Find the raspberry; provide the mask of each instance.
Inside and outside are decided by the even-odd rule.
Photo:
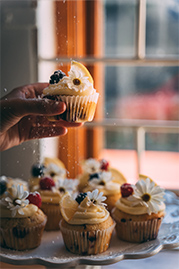
[[[103,159],[101,160],[100,161],[101,166],[100,164],[101,171],[102,170],[103,170],[107,171],[109,166],[109,162],[107,160]]]
[[[128,197],[133,194],[133,189],[131,185],[132,184],[124,183],[121,187],[121,191],[122,197]]]
[[[75,200],[80,204],[85,198],[87,195],[87,193],[80,193],[76,198]]]
[[[40,194],[36,191],[37,192],[29,193],[29,196],[26,198],[29,200],[29,204],[33,204],[40,208],[41,206],[42,199],[41,198]]]
[[[41,179],[39,184],[40,184],[41,191],[42,190],[51,190],[53,186],[54,188],[55,184],[55,183],[53,179],[49,177],[45,177]]]

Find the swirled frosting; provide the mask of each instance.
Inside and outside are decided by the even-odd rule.
[[[105,206],[96,205],[89,200],[89,197],[86,197],[79,205],[75,213],[72,218],[67,222],[70,224],[78,225],[87,224],[96,224],[106,221],[109,216],[109,212],[103,207]]]
[[[116,203],[116,207],[120,210],[126,213],[134,215],[139,215],[146,214],[151,215],[151,213],[157,213],[165,210],[164,197],[164,190],[155,184],[155,182],[148,178],[144,179],[146,180],[141,179],[137,181],[137,182],[134,186],[130,186],[130,189],[132,189],[132,193],[129,192],[126,196],[125,189],[125,185],[129,185],[131,184],[123,184],[121,187],[121,192],[122,196]]]
[[[115,206],[117,206],[115,207],[122,211],[129,214],[134,215],[139,215],[148,214],[148,209],[147,207],[140,204],[134,206],[132,202],[128,200],[126,199],[128,198],[122,198],[122,197],[116,202]],[[165,209],[165,205],[162,201],[161,205],[159,205],[158,212],[164,211]]]
[[[1,218],[24,218],[32,216],[38,209],[38,207],[37,206],[33,204],[29,204],[29,200],[26,198],[29,196],[29,192],[28,191],[24,191],[23,185],[12,185],[12,187],[8,189],[5,193],[4,197],[0,200],[0,208]]]
[[[42,199],[42,203],[57,204],[59,204],[62,196],[60,192],[59,191],[55,189],[51,190],[39,190],[41,189],[38,190],[40,194]]]
[[[27,206],[21,209],[21,213],[22,213],[24,214],[20,214],[17,212],[14,218],[23,218],[30,217],[36,213],[38,209],[38,207],[36,205],[32,204],[28,204]],[[8,208],[1,204],[0,205],[0,214],[1,218],[12,218],[12,213]]]
[[[90,191],[96,189],[98,189],[101,193],[102,191],[105,196],[112,195],[114,195],[118,193],[120,193],[120,184],[113,182],[113,180],[112,173],[110,172],[103,171],[99,173],[96,173],[96,177],[94,177],[88,181],[88,186],[84,189],[85,193],[86,191]]]

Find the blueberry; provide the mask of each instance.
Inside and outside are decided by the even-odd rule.
[[[80,204],[85,198],[87,195],[86,191],[85,193],[81,193],[77,196],[75,200]]]
[[[99,173],[94,173],[90,175],[89,181],[93,179],[94,178],[98,178],[99,180]]]
[[[4,176],[0,177],[0,195],[1,195],[6,191],[7,187],[7,182]]]
[[[66,77],[66,74],[60,70],[58,70],[54,72],[55,73],[50,76],[50,80],[49,83],[52,84],[58,83],[65,75]]]
[[[44,174],[44,170],[45,166],[42,164],[36,163],[38,164],[35,164],[32,166],[31,173],[33,177],[38,177],[43,175]]]

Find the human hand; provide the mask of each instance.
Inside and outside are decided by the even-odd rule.
[[[0,128],[0,150],[2,151],[17,145],[27,140],[64,135],[67,133],[67,127],[78,127],[82,125],[81,123],[73,123],[67,122],[63,120],[59,120],[55,122],[50,122],[45,116],[50,116],[62,114],[66,109],[65,103],[41,98],[42,94],[44,88],[48,86],[48,83],[37,83],[16,88],[0,100],[1,125]]]

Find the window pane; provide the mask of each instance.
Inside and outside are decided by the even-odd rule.
[[[147,56],[154,56],[158,57],[167,56],[174,56],[179,55],[179,2],[175,0],[167,0],[163,1],[159,0],[147,0],[147,9],[146,32],[146,52]]]
[[[135,55],[136,32],[136,10],[137,6],[136,1],[126,0],[105,0],[104,10],[105,14],[105,55],[109,57],[134,57]]]
[[[106,66],[105,71],[105,118],[130,119],[137,119],[160,120],[178,120],[179,118],[179,78],[179,67],[163,67],[151,66],[149,67],[145,66],[141,67],[113,66]]]

